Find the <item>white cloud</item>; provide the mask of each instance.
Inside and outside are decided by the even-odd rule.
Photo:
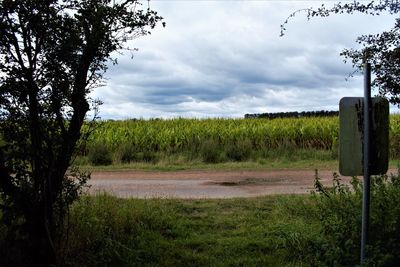
[[[100,109],[102,118],[175,117],[242,117],[245,113],[337,109],[339,100],[343,95],[362,95],[362,79],[355,77],[346,83],[345,78],[352,70],[351,66],[343,64],[343,59],[338,56],[343,48],[356,47],[355,38],[361,34],[374,33],[390,28],[394,23],[394,17],[385,16],[373,17],[361,15],[343,15],[307,20],[305,14],[299,14],[288,23],[285,37],[279,38],[280,26],[291,12],[301,8],[313,6],[318,7],[321,2],[311,1],[160,1],[150,1],[151,6],[163,16],[167,24],[166,28],[157,27],[151,35],[142,37],[132,42],[131,46],[139,48],[132,61],[129,54],[119,58],[119,65],[111,67],[106,76],[109,78],[107,86],[94,90],[93,97],[102,99],[105,103]]]

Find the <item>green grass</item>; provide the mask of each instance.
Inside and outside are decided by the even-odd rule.
[[[222,171],[227,170],[262,170],[285,169],[325,169],[336,170],[338,167],[338,162],[334,160],[328,161],[303,160],[294,162],[282,161],[267,162],[263,161],[259,162],[230,162],[210,164],[199,162],[169,164],[159,163],[154,164],[142,163],[118,164],[103,166],[82,165],[79,167],[83,170],[94,171],[109,171],[132,170],[155,171],[169,171],[192,170],[218,170]]]
[[[228,161],[213,163],[208,163],[199,158],[189,159],[182,154],[166,156],[168,155],[158,156],[159,160],[154,162],[133,162],[127,163],[115,162],[110,165],[91,165],[87,158],[83,157],[78,157],[74,164],[86,170],[99,171],[125,170],[129,169],[134,170],[163,171],[194,170],[228,170],[251,169],[337,169],[338,163],[336,156],[332,155],[331,151],[308,149],[310,150],[297,150],[277,151],[277,150],[265,152],[264,156],[257,155],[245,161]]]
[[[285,196],[241,199],[209,200],[140,199],[119,199],[105,195],[93,197],[85,197],[75,204],[72,210],[70,220],[71,226],[69,244],[65,260],[74,266],[303,266],[299,263],[295,263],[291,260],[285,248],[285,238],[282,234],[286,227],[298,227],[295,222],[281,221],[287,219],[274,211],[279,203],[286,202],[301,203],[306,198],[302,196]],[[308,223],[301,227],[311,227]]]
[[[148,163],[140,162],[125,164],[116,164],[101,166],[94,166],[87,164],[78,165],[82,170],[95,171],[113,171],[130,170],[153,171],[161,171],[166,172],[170,171],[193,170],[214,170],[218,171],[231,170],[256,170],[293,169],[297,170],[300,169],[313,169],[338,171],[339,165],[338,160],[328,159],[324,160],[310,159],[304,159],[292,161],[285,159],[276,159],[274,160],[260,159],[256,161],[234,162],[212,163],[205,163],[201,161],[183,162],[179,162],[171,163],[163,161],[155,163]],[[395,169],[400,165],[400,161],[397,159],[393,159],[389,161],[389,168]]]
[[[93,197],[84,197],[73,205],[69,219],[70,224],[68,241],[63,259],[70,266],[317,266],[357,266],[359,258],[362,186],[359,180],[353,179],[350,187],[342,183],[339,176],[333,175],[333,187],[323,187],[316,178],[316,194],[304,195],[269,196],[253,198],[188,200],[170,199],[120,199],[106,195],[100,195]],[[397,266],[400,259],[399,235],[400,223],[400,209],[398,203],[400,192],[400,175],[373,177],[371,181],[371,205],[370,238],[367,250],[368,260],[366,266]]]

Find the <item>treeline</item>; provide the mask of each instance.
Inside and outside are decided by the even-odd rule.
[[[268,119],[285,118],[292,118],[313,117],[332,117],[337,116],[339,115],[339,111],[327,111],[324,110],[320,111],[313,111],[293,112],[288,112],[268,113],[249,114],[245,114],[244,118],[264,118]]]

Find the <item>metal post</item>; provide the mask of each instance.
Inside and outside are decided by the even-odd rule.
[[[370,135],[371,131],[370,126],[371,93],[371,63],[364,63],[364,131],[363,135],[364,135],[363,151],[364,149],[363,158],[364,163],[363,170],[364,177],[363,190],[362,220],[361,245],[361,250],[360,265],[364,267],[365,257],[366,259],[365,251],[368,240],[369,217],[370,209]]]

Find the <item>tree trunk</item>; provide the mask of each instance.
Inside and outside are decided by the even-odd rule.
[[[35,215],[32,211],[30,218],[27,218],[27,229],[29,237],[30,243],[31,241],[29,255],[32,259],[31,264],[32,267],[37,266],[57,266],[57,260],[56,251],[54,245],[54,237],[50,230],[50,226],[52,223],[53,218],[46,218],[43,212],[43,206],[36,209],[31,210],[35,211]]]

